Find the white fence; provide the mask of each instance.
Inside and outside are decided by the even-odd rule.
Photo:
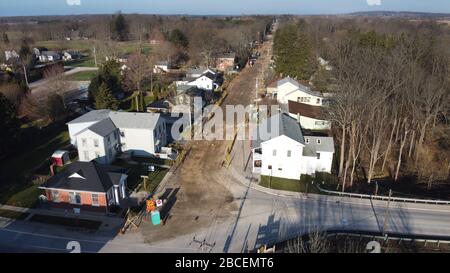
[[[358,194],[354,193],[350,193],[335,191],[328,190],[322,189],[318,184],[317,187],[320,191],[325,193],[334,195],[351,197],[355,198],[366,199],[380,200],[384,200],[386,201],[390,199],[391,201],[398,202],[422,203],[429,204],[446,205],[450,205],[450,201],[441,200],[423,199],[404,198],[398,197],[381,196],[375,195]]]

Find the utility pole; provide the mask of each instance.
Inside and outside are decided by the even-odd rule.
[[[392,194],[392,190],[390,188],[389,192],[389,196],[386,210],[384,222],[383,231],[382,236],[385,236],[386,235],[386,231],[388,222],[389,214],[390,203]]]
[[[94,58],[95,65],[97,68],[97,62],[96,49],[95,44],[93,48]]]
[[[25,78],[25,81],[28,88],[28,83],[29,85],[28,81],[27,72],[26,67],[27,66],[23,65],[23,69]]]

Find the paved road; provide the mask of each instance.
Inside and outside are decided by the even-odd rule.
[[[166,226],[152,227],[148,220],[141,225],[141,231],[131,231],[124,235],[102,232],[93,234],[76,232],[64,229],[34,223],[14,222],[4,222],[0,227],[0,250],[50,252],[67,251],[66,246],[69,241],[75,240],[81,243],[81,252],[244,252],[252,250],[262,244],[268,244],[289,238],[302,233],[319,229],[340,229],[376,231],[382,231],[386,209],[386,202],[311,195],[307,197],[283,197],[261,192],[245,186],[245,171],[241,176],[232,174],[232,170],[220,166],[228,141],[198,141],[193,143],[192,151],[179,171],[168,183],[166,187],[180,187],[178,198],[171,212],[172,216],[168,221]],[[446,206],[392,203],[388,219],[387,232],[421,235],[450,236],[450,207]],[[264,68],[257,63],[253,68],[242,72],[235,86],[229,87],[230,95],[226,100],[227,104],[251,103],[254,96],[254,86],[255,78],[262,74]],[[249,153],[247,145],[237,142],[233,148],[232,163],[234,168],[242,170]],[[270,57],[264,54],[263,58]]]
[[[74,240],[80,242],[82,252],[220,252],[244,252],[252,250],[262,244],[275,242],[286,239],[303,232],[311,231],[321,228],[378,231],[382,230],[387,203],[378,201],[372,204],[369,200],[359,200],[321,196],[314,196],[298,198],[277,197],[248,188],[234,180],[232,190],[240,209],[231,217],[222,223],[201,229],[193,233],[179,236],[163,241],[145,243],[141,234],[136,232],[120,235],[101,233],[92,234],[69,231],[34,223],[25,223],[18,221],[11,223],[5,223],[0,230],[0,250],[50,252],[70,252],[65,248],[68,242]],[[450,208],[443,206],[396,203],[391,203],[390,215],[387,227],[387,233],[398,233],[422,235],[450,236]],[[194,235],[197,241],[205,240],[210,246],[215,243],[214,247],[204,247],[193,241]]]
[[[66,76],[75,74],[80,72],[87,71],[94,71],[98,70],[98,67],[73,67],[69,70],[64,72],[65,77]],[[42,79],[28,84],[29,88],[33,90],[34,89],[42,85],[46,84],[48,80],[46,79]]]

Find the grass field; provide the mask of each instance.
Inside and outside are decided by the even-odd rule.
[[[259,184],[261,186],[273,189],[297,192],[312,193],[319,193],[317,187],[313,184],[313,180],[306,176],[300,180],[295,180],[276,177],[261,176],[261,180]]]
[[[68,61],[64,63],[66,66],[81,67],[95,67],[95,62],[94,58],[90,57],[83,57],[82,59],[78,60]]]
[[[72,74],[66,77],[67,80],[72,81],[89,81],[97,75],[97,71],[84,71],[73,74]]]
[[[50,50],[69,50],[80,51],[86,53],[91,53],[93,46],[93,40],[73,40],[69,41],[63,40],[61,41],[40,41],[36,42],[35,46],[44,47]],[[116,42],[115,44],[120,54],[128,54],[138,50],[139,46],[139,41],[127,41],[123,42]],[[149,52],[151,49],[150,45],[144,43],[142,49],[143,52]]]
[[[23,220],[30,214],[27,212],[13,211],[13,210],[0,209],[0,217],[8,218],[12,219]]]
[[[45,131],[35,135],[35,138],[25,143],[17,153],[0,162],[0,203],[25,207],[32,207],[38,201],[38,197],[41,191],[27,179],[34,169],[47,159],[56,150],[68,144],[69,144],[69,134],[64,124],[57,127]]]

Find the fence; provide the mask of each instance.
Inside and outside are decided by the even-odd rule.
[[[446,205],[450,205],[450,199],[449,201],[443,200],[421,199],[406,198],[396,197],[383,196],[373,195],[359,194],[353,193],[349,193],[334,191],[322,189],[318,184],[317,187],[320,191],[328,194],[342,196],[346,196],[355,198],[366,199],[381,200],[385,201],[390,200],[396,202],[422,203],[429,204]]]

